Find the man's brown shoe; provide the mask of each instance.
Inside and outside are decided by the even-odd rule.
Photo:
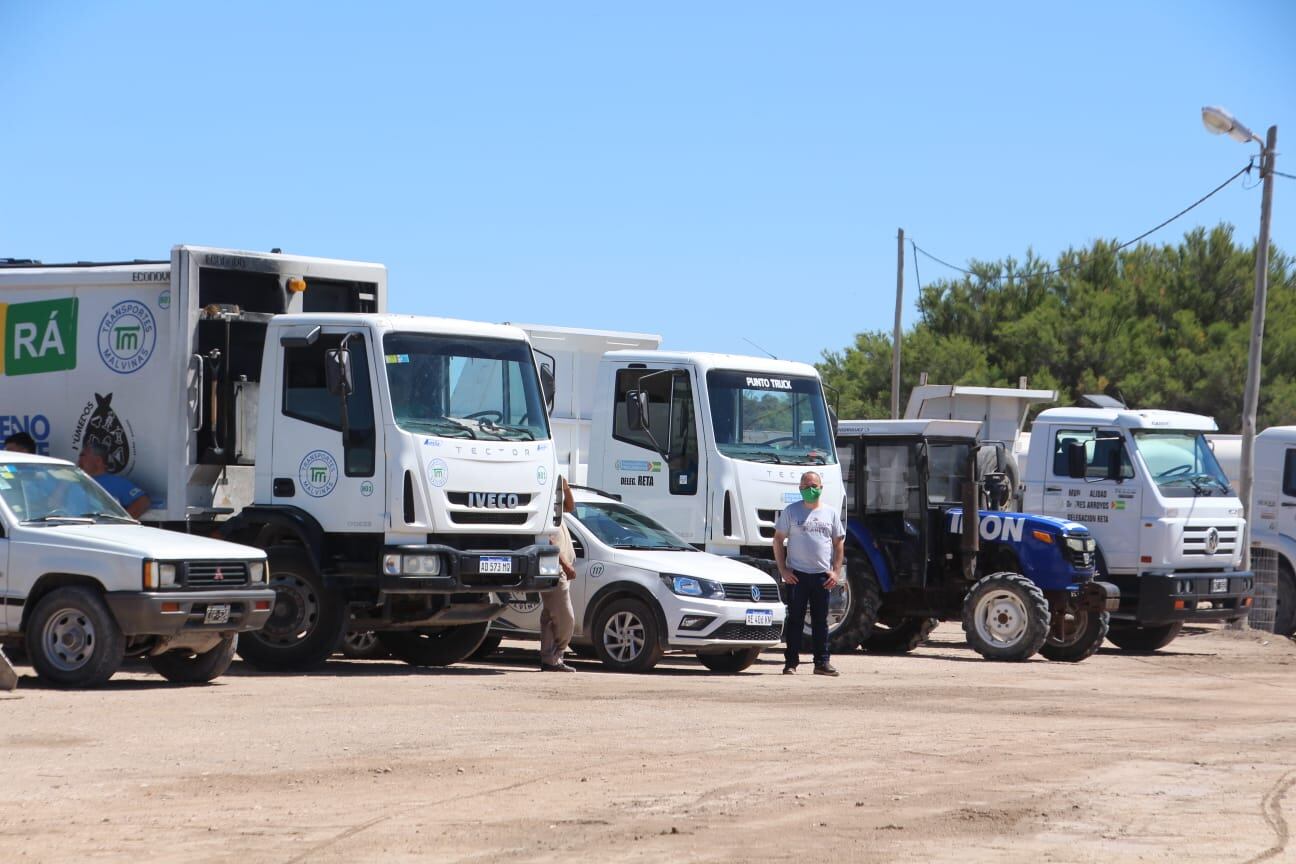
[[[841,674],[829,663],[821,665],[816,665],[814,669],[814,674],[835,677],[839,676]]]

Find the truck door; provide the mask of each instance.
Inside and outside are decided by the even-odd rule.
[[[8,573],[9,542],[4,522],[0,519],[0,632],[8,632],[11,628],[16,629],[20,621],[21,615],[21,607],[11,606],[9,602],[11,589]]]
[[[1114,572],[1138,572],[1141,507],[1140,481],[1130,456],[1129,447],[1121,431],[1113,427],[1078,427],[1056,429],[1050,443],[1052,456],[1044,483],[1043,514],[1075,521],[1088,527],[1097,541],[1107,568]],[[1074,444],[1084,448],[1085,477],[1070,477],[1069,450]]]
[[[706,519],[705,454],[699,446],[695,382],[691,368],[639,367],[618,369],[614,379],[612,440],[606,450],[604,477],[612,481],[612,487],[604,490],[621,496],[626,503],[650,515],[692,543],[704,543]],[[638,391],[647,395],[648,414],[641,426],[632,425],[628,400]]]
[[[384,472],[376,469],[377,455],[383,449],[375,418],[373,377],[381,367],[375,358],[375,348],[366,334],[341,327],[312,327],[304,325],[282,331],[286,334],[278,350],[282,351],[271,462],[273,475],[272,500],[274,504],[299,507],[310,513],[327,532],[372,532],[386,527]],[[327,351],[341,347],[345,338],[350,360],[353,389],[346,401],[347,434],[344,441],[342,395],[329,392],[326,368]]]
[[[1278,533],[1287,538],[1296,539],[1296,445],[1287,445],[1275,451],[1282,454],[1282,470],[1281,485],[1276,514]],[[1257,488],[1251,497],[1257,501],[1260,484],[1253,481],[1253,486]],[[1262,519],[1261,511],[1268,509],[1262,505],[1254,509]],[[1253,533],[1259,533],[1261,529],[1253,528]],[[1257,468],[1261,467],[1257,459]],[[1261,474],[1257,469],[1256,474]]]

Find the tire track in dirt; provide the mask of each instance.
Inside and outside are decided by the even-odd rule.
[[[1276,843],[1256,856],[1247,860],[1246,864],[1254,864],[1271,859],[1285,851],[1290,838],[1290,832],[1282,811],[1282,803],[1286,794],[1296,783],[1296,771],[1289,771],[1280,777],[1261,799],[1261,815],[1276,835]]]

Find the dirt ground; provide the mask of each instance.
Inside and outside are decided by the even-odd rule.
[[[496,659],[440,670],[417,670],[394,662],[333,660],[319,673],[297,676],[258,675],[239,663],[214,685],[180,689],[133,665],[98,692],[42,689],[25,666],[18,692],[0,695],[0,855],[6,861],[356,862],[361,861],[697,861],[1296,862],[1296,643],[1256,632],[1196,631],[1150,657],[1105,651],[1081,664],[984,662],[966,648],[957,625],[942,625],[932,643],[908,657],[835,657],[843,677],[783,676],[775,652],[738,677],[712,675],[690,658],[671,657],[652,675],[608,674],[581,660],[579,675],[539,673],[533,646],[510,642]]]

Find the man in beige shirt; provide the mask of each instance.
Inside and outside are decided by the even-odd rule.
[[[575,578],[576,572],[574,568],[575,556],[573,543],[560,513],[557,524],[550,536],[551,541],[559,550],[559,561],[563,573],[556,588],[540,594],[543,607],[541,617],[541,671],[573,672],[577,671],[562,660],[574,631],[574,615],[570,595],[569,583]],[[572,513],[575,509],[574,497],[565,478],[559,475],[562,513]]]

